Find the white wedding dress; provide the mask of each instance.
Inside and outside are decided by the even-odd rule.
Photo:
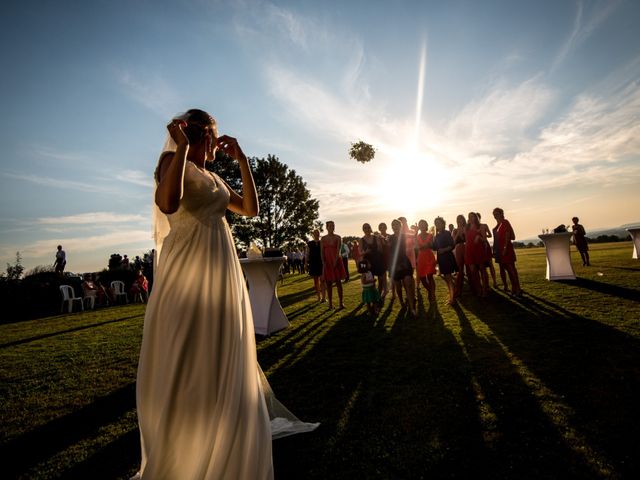
[[[142,458],[140,472],[135,477],[145,479],[249,479],[253,480],[273,478],[271,440],[281,436],[313,430],[318,424],[301,423],[276,400],[258,365],[250,301],[230,230],[224,216],[230,196],[226,186],[217,176],[186,161],[183,196],[178,210],[167,217],[170,229],[161,246],[152,292],[146,311],[137,382],[137,408],[141,438]]]

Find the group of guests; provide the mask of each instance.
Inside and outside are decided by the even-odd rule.
[[[84,275],[82,286],[84,298],[93,298],[92,305],[102,306],[115,305],[117,293],[113,287],[103,285],[99,279],[93,274],[88,273]],[[133,281],[128,291],[129,298],[133,300],[140,299],[142,303],[146,303],[148,299],[149,289],[149,283],[141,269],[137,270]]]
[[[434,278],[438,273],[444,280],[448,289],[448,304],[453,305],[461,294],[465,276],[473,293],[484,298],[490,290],[489,273],[495,289],[498,285],[493,260],[497,262],[504,291],[517,296],[523,295],[515,263],[516,259],[513,243],[515,234],[501,207],[492,210],[497,225],[492,229],[481,221],[480,213],[470,212],[467,217],[458,214],[455,225],[447,225],[442,217],[436,217],[431,228],[426,220],[421,220],[410,227],[405,216],[391,221],[392,234],[388,233],[386,223],[380,223],[375,233],[367,222],[362,227],[364,235],[351,245],[351,254],[356,263],[362,285],[362,300],[372,314],[377,314],[389,292],[393,301],[397,297],[402,306],[406,306],[413,315],[417,315],[416,302],[416,287],[422,286],[427,294],[429,302],[434,302],[436,287]],[[340,236],[335,234],[335,222],[326,222],[327,234],[321,237],[319,230],[312,231],[313,239],[307,242],[306,268],[313,280],[318,301],[328,301],[329,309],[333,308],[333,287],[335,283],[339,302],[338,308],[344,308],[342,285],[348,274],[348,266],[343,257],[344,245]],[[493,237],[493,247],[487,240]]]

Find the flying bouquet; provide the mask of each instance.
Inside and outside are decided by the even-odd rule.
[[[367,163],[373,159],[375,155],[375,150],[373,146],[361,140],[355,143],[352,143],[349,152],[350,157],[362,163]]]

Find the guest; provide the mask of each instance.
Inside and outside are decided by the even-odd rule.
[[[362,227],[364,235],[360,240],[359,246],[362,256],[361,260],[368,260],[372,274],[378,278],[378,292],[382,299],[382,294],[386,289],[386,273],[383,247],[381,238],[372,234],[372,229],[369,223],[364,223]]]
[[[572,227],[573,237],[574,243],[581,256],[583,262],[583,266],[590,266],[589,254],[588,250],[589,250],[587,241],[586,236],[586,232],[583,226],[579,222],[579,217],[573,217],[572,220],[573,224]]]
[[[494,232],[494,253],[496,261],[499,263],[501,271],[506,270],[511,284],[511,290],[513,295],[520,297],[522,296],[522,292],[519,281],[518,273],[515,265],[516,257],[512,242],[516,238],[512,227],[508,220],[504,219],[504,211],[500,208],[496,207],[493,211],[493,215],[497,222]],[[509,291],[505,283],[506,277],[502,277],[505,284],[505,291]]]
[[[406,254],[411,264],[414,271],[416,270],[416,261],[417,255],[415,242],[415,238],[417,234],[417,226],[413,225],[409,227],[406,217],[398,217],[402,225],[402,231],[405,236],[406,248]],[[415,289],[420,289],[417,277],[414,281]]]
[[[114,295],[111,289],[104,286],[99,279],[95,279],[95,284],[97,295],[97,304],[101,306],[107,306],[115,303],[114,299]]]
[[[480,267],[484,261],[484,255],[483,234],[480,228],[479,220],[475,212],[469,212],[467,222],[467,228],[465,234],[465,265],[468,269],[468,275],[472,290],[477,296],[486,296],[483,287],[486,283],[481,281],[480,276]],[[486,277],[486,270],[482,269],[483,270]]]
[[[449,224],[448,226],[448,230],[451,235],[453,236],[453,232],[455,227],[454,228],[454,224]]]
[[[351,249],[348,244],[348,242],[342,242],[340,250],[340,255],[344,266],[345,276],[344,283],[348,282],[350,279],[349,266],[348,262],[350,253],[351,253]]]
[[[146,278],[143,274],[142,270],[137,270],[135,279],[129,291],[132,299],[135,299],[137,295],[140,295],[143,303],[146,303],[148,298],[148,282]]]
[[[440,273],[443,277],[448,286],[449,294],[448,305],[453,305],[455,302],[455,290],[453,282],[452,275],[457,269],[457,262],[453,252],[455,245],[450,232],[445,229],[445,222],[443,218],[437,217],[434,221],[436,229],[436,234],[432,245],[433,249],[437,251],[437,261]]]
[[[313,239],[307,242],[306,253],[306,269],[311,277],[313,278],[314,286],[318,301],[325,302],[325,288],[324,281],[322,277],[322,261],[321,252],[320,233],[318,229],[315,229],[312,233]]]
[[[435,288],[434,275],[436,272],[436,259],[432,249],[433,235],[428,232],[428,224],[426,220],[420,220],[418,224],[419,232],[416,238],[416,244],[418,248],[417,269],[417,276],[428,293],[428,298],[430,303],[435,301]]]
[[[321,254],[323,266],[323,275],[325,282],[328,295],[328,308],[333,310],[333,283],[335,282],[339,300],[339,309],[344,309],[343,298],[342,280],[346,277],[343,263],[340,254],[340,250],[342,242],[341,237],[335,234],[335,223],[327,220],[326,225],[328,234],[321,238]]]
[[[88,273],[84,275],[82,284],[83,294],[84,298],[93,298],[92,305],[95,305],[97,302],[98,290],[94,282],[91,274]]]
[[[129,269],[129,259],[127,255],[125,254],[122,259],[121,266],[124,269]]]
[[[54,268],[56,273],[60,276],[62,276],[66,265],[66,252],[63,250],[61,245],[57,245],[57,251],[55,255]]]
[[[367,258],[364,256],[358,264],[358,271],[361,275],[362,295],[362,302],[367,308],[369,313],[374,316],[379,312],[380,296],[378,289],[376,289],[376,284],[374,274],[371,270],[371,264]]]
[[[393,280],[391,277],[387,282],[387,273],[390,267],[390,261],[391,253],[390,255],[389,235],[387,232],[387,224],[383,222],[378,225],[379,238],[381,239],[381,243],[383,247],[383,255],[385,270],[384,276],[385,278],[385,286],[381,296],[384,299],[390,289],[392,293],[392,299],[396,298],[395,297],[395,293],[393,285]]]
[[[356,264],[361,260],[362,254],[359,243],[357,240],[353,240],[350,244],[351,248],[351,257],[355,260]]]
[[[409,309],[412,315],[416,317],[417,313],[415,306],[415,287],[413,275],[413,267],[407,254],[406,237],[402,230],[402,224],[400,220],[393,220],[391,225],[394,233],[389,238],[391,249],[391,258],[390,275],[394,280],[396,289],[396,293],[402,307],[404,306],[402,290],[403,286],[406,292]]]
[[[454,240],[454,255],[456,259],[457,267],[457,272],[455,284],[455,293],[456,297],[461,295],[463,287],[465,271],[465,256],[466,224],[466,220],[464,215],[457,215],[456,222],[457,226],[452,235]],[[468,270],[467,272],[467,278],[468,276]]]
[[[482,268],[488,268],[491,275],[494,288],[497,288],[496,274],[492,259],[493,259],[492,248],[488,241],[492,236],[491,230],[488,225],[484,223],[480,223],[480,227],[483,232],[484,238],[485,261]],[[481,213],[475,212],[478,217],[479,221],[481,221]]]

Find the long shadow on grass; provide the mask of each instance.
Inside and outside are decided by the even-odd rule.
[[[73,328],[50,333],[27,338],[14,341],[2,344],[0,344],[0,348],[12,347],[18,345],[56,336],[88,329],[104,325],[128,320],[136,318],[140,318],[145,314],[121,318],[119,318],[77,327]]]
[[[640,384],[640,343],[636,338],[601,323],[574,314],[548,300],[540,301],[535,297],[526,296],[517,302],[505,297],[493,298],[483,302],[473,299],[464,300],[465,304],[492,332],[500,341],[535,377],[533,381],[539,393],[553,397],[550,406],[555,402],[559,407],[568,409],[569,413],[556,419],[558,430],[566,432],[577,432],[564,438],[577,449],[588,447],[595,454],[585,455],[584,463],[591,463],[596,470],[601,467],[601,472],[612,471],[611,476],[634,476],[640,467],[640,444],[637,440],[637,431],[640,424],[638,412]],[[578,435],[582,439],[572,438]]]
[[[80,409],[19,436],[0,446],[0,458],[4,458],[2,469],[4,478],[13,478],[35,466],[39,463],[88,437],[94,436],[98,429],[115,421],[122,417],[126,412],[135,408],[135,383],[132,382]]]
[[[299,291],[278,297],[278,299],[283,308],[285,308],[288,306],[307,299],[311,297],[314,292],[313,286]]]
[[[359,308],[347,316],[326,320],[330,328],[296,362],[273,372],[269,380],[280,400],[304,420],[322,422],[320,428],[312,433],[274,442],[274,457],[276,478],[412,478],[472,475],[485,456],[476,405],[470,385],[469,366],[458,342],[444,325],[437,308],[431,308],[419,318],[414,318],[403,309],[399,312],[388,305],[376,319]]]
[[[137,428],[127,432],[105,446],[99,449],[96,453],[85,460],[76,464],[70,469],[64,472],[64,478],[77,479],[103,479],[130,478],[135,474],[140,462],[140,437],[139,430]],[[123,477],[123,472],[127,472],[127,476]]]
[[[581,464],[581,458],[568,448],[554,423],[544,413],[537,398],[527,385],[504,349],[493,336],[477,335],[470,320],[457,304],[454,309],[459,321],[461,330],[460,335],[471,363],[474,390],[479,401],[484,440],[491,453],[494,465],[492,475],[501,478],[590,478],[594,473]]]
[[[563,283],[570,286],[588,289],[594,291],[615,297],[618,297],[637,302],[640,302],[640,290],[637,290],[615,285],[604,283],[581,277],[578,277],[574,280],[560,280],[559,283]]]

